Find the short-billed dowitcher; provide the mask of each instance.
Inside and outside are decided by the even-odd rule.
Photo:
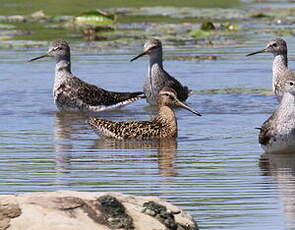
[[[112,121],[96,118],[90,118],[89,123],[95,130],[98,134],[103,136],[120,140],[132,139],[137,140],[155,140],[159,139],[172,138],[177,136],[177,121],[174,112],[171,107],[175,105],[186,109],[199,116],[201,116],[200,113],[194,110],[190,107],[182,102],[177,98],[175,90],[165,87],[159,92],[158,96],[157,101],[159,108],[158,114],[149,121]]]
[[[157,96],[159,92],[162,88],[167,87],[174,89],[176,91],[178,99],[184,101],[189,97],[190,91],[187,86],[183,86],[180,82],[173,77],[168,74],[163,68],[162,49],[162,45],[160,40],[154,38],[145,43],[144,48],[144,52],[133,58],[129,61],[133,61],[142,56],[147,55],[149,56],[149,65],[147,77],[146,77],[143,90],[147,100],[149,104],[156,105]]]
[[[278,101],[281,101],[284,91],[284,85],[286,80],[295,80],[295,72],[288,69],[287,45],[288,44],[281,38],[276,38],[271,40],[270,40],[266,47],[264,49],[248,54],[247,56],[255,55],[255,54],[267,52],[272,53],[274,56],[273,64],[272,69],[273,74],[272,83],[273,92],[274,92],[278,99]]]
[[[286,80],[284,84],[283,93],[282,99],[278,107],[272,115],[272,116],[265,121],[260,129],[259,142],[264,150],[268,153],[289,153],[291,152],[295,154],[295,80]]]
[[[71,72],[71,63],[70,48],[67,42],[62,40],[58,40],[53,42],[47,53],[41,56],[34,58],[28,61],[32,61],[46,57],[55,57],[56,59],[55,78],[53,91],[54,101],[59,110],[64,111],[92,111],[97,112],[117,108],[138,100],[144,96],[140,96],[144,92],[112,92],[87,83],[74,76]]]

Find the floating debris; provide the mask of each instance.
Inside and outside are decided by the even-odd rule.
[[[3,16],[1,14],[0,18],[0,22],[8,22],[12,23],[19,22],[27,22],[28,19],[25,16],[21,15],[4,16]]]
[[[216,28],[213,23],[209,21],[206,21],[201,24],[201,28],[200,29],[205,31],[209,31],[217,29]]]
[[[221,89],[209,89],[194,91],[193,94],[242,94],[261,95],[267,95],[265,96],[273,95],[273,94],[272,90],[268,89],[264,89],[246,88],[225,88]]]
[[[217,60],[217,56],[213,55],[204,55],[198,56],[200,55],[197,55],[193,56],[173,56],[165,57],[165,60],[171,60],[188,61],[193,61],[210,60]]]
[[[268,15],[262,12],[257,12],[255,13],[250,15],[251,18],[261,18],[270,17],[270,15]]]
[[[96,10],[94,10],[82,13],[76,17],[75,16],[74,22],[81,25],[92,26],[99,27],[97,26],[102,26],[104,27],[113,25],[115,22],[115,15],[98,9]]]
[[[233,31],[238,31],[240,28],[238,25],[229,23],[224,23],[226,24],[219,24],[221,25],[217,28],[220,30]]]
[[[31,18],[38,20],[42,19],[46,19],[49,17],[47,16],[46,16],[44,12],[41,10],[42,11],[37,11],[31,14]]]

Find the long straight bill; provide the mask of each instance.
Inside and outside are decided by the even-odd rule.
[[[261,49],[263,50],[256,51],[248,54],[245,56],[250,56],[260,53],[266,52],[265,49]]]
[[[147,54],[148,53],[144,52],[140,54],[130,60],[130,62],[131,62]]]
[[[41,56],[39,56],[29,60],[28,62],[31,62],[45,57],[48,57],[48,54],[47,53]]]

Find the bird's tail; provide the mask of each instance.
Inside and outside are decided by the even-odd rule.
[[[105,110],[110,110],[124,106],[139,100],[145,98],[145,96],[143,95],[139,95],[141,96],[130,97],[132,98],[126,99],[124,100],[112,105],[108,106]]]
[[[90,117],[87,123],[94,128],[95,132],[99,135],[105,137],[111,138],[115,138],[118,139],[118,138],[115,132],[111,131],[110,127],[111,128],[117,123],[112,121],[96,118],[94,117]]]

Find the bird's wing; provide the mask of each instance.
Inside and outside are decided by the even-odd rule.
[[[270,140],[273,135],[273,129],[271,124],[274,119],[275,114],[274,114],[266,120],[263,124],[260,129],[259,138],[259,143],[263,145],[267,145],[268,144]]]
[[[163,69],[163,73],[161,73],[166,75],[165,85],[162,87],[168,87],[172,88],[177,92],[177,96],[181,101],[185,101],[188,97],[190,91],[189,90],[187,86],[183,86],[179,81],[170,75],[164,70]]]
[[[69,95],[71,94],[78,99],[82,101],[82,103],[86,104],[90,106],[98,106],[102,105],[109,106],[122,103],[131,100],[130,102],[140,99],[143,92],[114,92],[105,90],[94,85],[89,84],[85,82],[74,76],[70,79],[70,80],[66,82],[65,91],[67,91]]]

